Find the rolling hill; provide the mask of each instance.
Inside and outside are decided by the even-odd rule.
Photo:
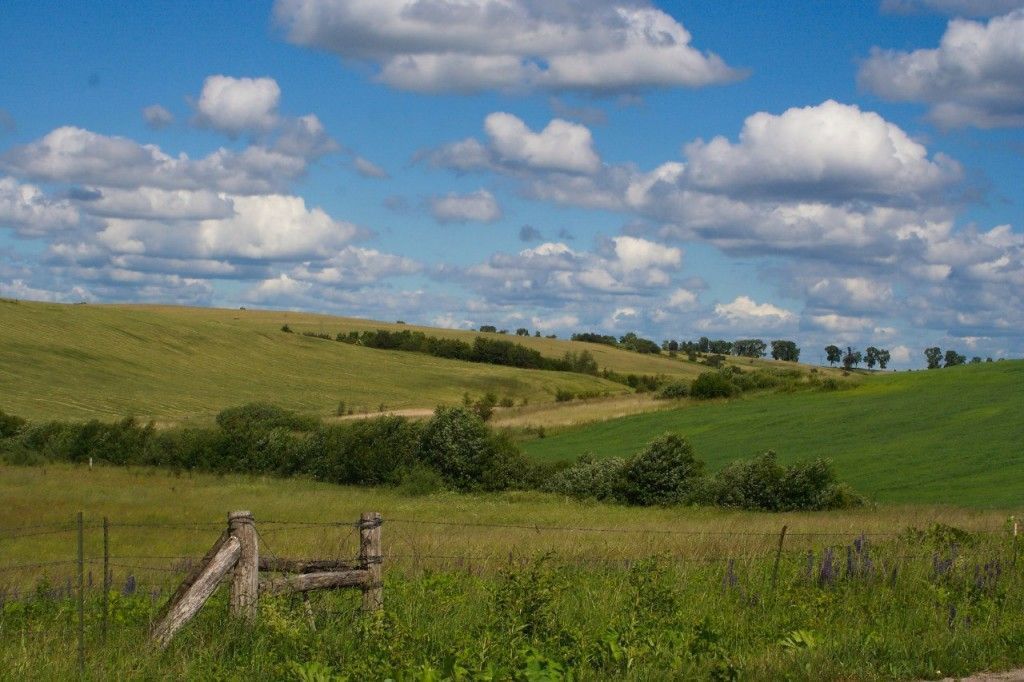
[[[832,458],[841,479],[878,501],[941,503],[986,507],[1013,507],[1024,503],[1024,361],[1006,361],[929,371],[878,374],[852,389],[829,393],[775,394],[731,401],[690,405],[684,408],[626,417],[572,429],[522,444],[529,455],[545,460],[570,459],[589,451],[596,456],[627,456],[666,430],[685,434],[713,470],[731,461],[774,448],[783,462],[819,457]]]

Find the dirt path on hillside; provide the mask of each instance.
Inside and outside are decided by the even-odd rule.
[[[359,420],[376,418],[382,416],[398,416],[412,418],[419,418],[430,417],[435,411],[429,408],[409,408],[411,409],[388,410],[381,412],[375,412],[361,413],[335,417],[324,418],[324,422],[344,421]]]

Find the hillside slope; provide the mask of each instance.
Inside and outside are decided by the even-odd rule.
[[[824,456],[833,460],[841,478],[875,500],[961,504],[987,507],[1024,505],[1024,361],[1007,361],[930,371],[877,375],[854,389],[831,393],[782,394],[693,406],[603,422],[524,443],[527,453],[542,459],[569,459],[588,451],[598,456],[627,456],[661,433],[671,431],[686,435],[711,468],[773,448],[784,462]]]
[[[297,329],[313,327],[318,322],[334,331],[339,325],[330,318],[293,313],[160,307],[69,305],[0,301],[0,409],[32,419],[111,419],[128,415],[169,420],[208,418],[224,407],[256,400],[270,401],[295,410],[323,415],[333,414],[341,400],[351,407],[376,411],[381,403],[389,408],[432,407],[438,403],[458,404],[466,391],[477,398],[487,391],[533,402],[553,401],[556,390],[628,393],[624,386],[587,375],[503,367],[441,359],[421,354],[375,350],[279,331],[285,321]]]

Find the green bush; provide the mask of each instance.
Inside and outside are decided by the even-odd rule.
[[[397,416],[384,416],[376,418],[320,427],[303,438],[298,445],[299,458],[306,472],[321,480],[336,484],[373,485],[397,484],[406,471],[416,464],[421,429],[420,425]]]
[[[555,397],[556,402],[565,402],[572,401],[575,397],[575,395],[572,391],[565,389],[560,388],[556,390]]]
[[[672,505],[685,501],[703,475],[704,463],[695,457],[692,446],[683,438],[675,434],[666,434],[650,442],[643,450],[628,461],[623,470],[620,498],[627,503],[637,505]]]
[[[450,486],[458,490],[500,490],[520,485],[527,475],[528,463],[516,445],[507,437],[493,434],[478,415],[464,407],[438,407],[434,415],[425,425],[419,446],[418,459],[435,469]]]
[[[679,399],[687,397],[689,394],[689,388],[686,382],[675,382],[669,383],[662,387],[658,395],[659,398],[664,399]]]
[[[623,485],[623,474],[626,464],[625,460],[615,457],[596,460],[588,456],[583,456],[573,465],[554,474],[541,484],[543,490],[581,499],[593,499],[601,501],[614,501]]]
[[[733,462],[717,473],[707,485],[708,502],[722,506],[753,510],[776,511],[821,510],[852,507],[861,504],[861,499],[837,481],[834,470],[829,460],[819,459],[784,467],[778,463],[776,453],[769,451],[751,460]]]
[[[10,438],[18,435],[27,424],[26,420],[17,416],[7,414],[2,410],[0,410],[0,439]]]
[[[243,431],[266,430],[281,428],[297,431],[309,431],[313,429],[319,424],[319,420],[314,417],[302,416],[295,412],[267,403],[255,402],[240,406],[224,409],[216,417],[217,424],[226,431],[235,433]]]
[[[729,376],[721,372],[703,372],[692,383],[690,389],[690,395],[695,398],[700,399],[727,398],[738,394],[738,389]]]
[[[424,464],[417,463],[402,473],[397,488],[398,493],[409,496],[420,496],[429,495],[444,489],[444,482],[439,473]]]

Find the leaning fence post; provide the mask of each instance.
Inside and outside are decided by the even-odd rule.
[[[777,550],[774,562],[771,580],[771,592],[774,593],[776,586],[782,551],[786,534],[788,529],[788,525],[784,525],[780,533],[779,537]]]
[[[363,587],[362,608],[364,612],[380,611],[383,600],[381,538],[381,527],[382,521],[381,514],[377,512],[365,512],[361,514],[359,526],[360,532],[360,562],[368,573],[366,582]]]
[[[238,561],[234,568],[230,597],[230,612],[234,617],[253,618],[257,615],[259,586],[258,567],[258,545],[253,515],[248,511],[235,511],[228,514],[228,533],[239,540],[241,551]]]
[[[84,677],[85,663],[84,620],[84,523],[83,512],[79,511],[77,515],[77,560],[78,582],[78,664],[80,675]]]

